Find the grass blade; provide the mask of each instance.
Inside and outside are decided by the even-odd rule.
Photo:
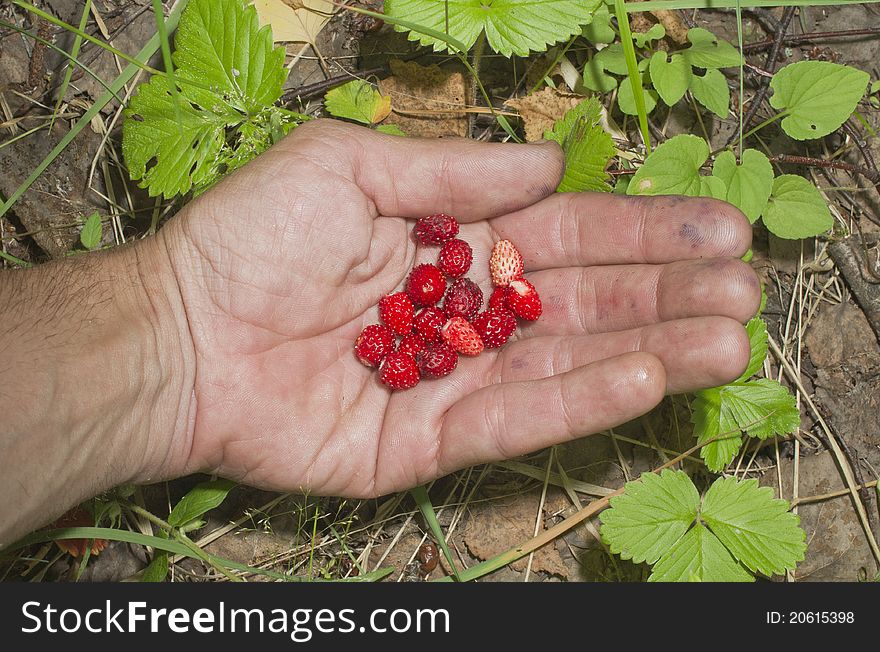
[[[457,581],[461,581],[461,577],[458,570],[449,548],[426,489],[423,485],[409,491],[417,504],[433,536],[438,543],[452,570],[454,576]]]
[[[79,53],[83,38],[78,33],[74,39],[70,55],[70,59],[67,64],[63,81],[61,86],[59,92],[49,129],[50,134],[58,112],[64,99],[74,71],[74,64]],[[84,31],[86,26],[91,9],[92,0],[86,0],[79,26],[80,31]]]
[[[647,156],[651,153],[650,135],[648,127],[647,114],[642,83],[628,17],[624,4],[624,0],[615,0],[615,11],[621,36],[621,40],[625,56],[628,74],[638,115],[639,125]]]

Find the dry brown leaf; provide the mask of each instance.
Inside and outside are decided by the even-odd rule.
[[[271,24],[274,42],[283,42],[314,43],[318,34],[330,19],[333,11],[333,4],[328,0],[254,0],[253,4],[256,8],[261,25]]]
[[[468,120],[465,111],[466,84],[463,74],[445,70],[436,65],[423,66],[416,63],[391,60],[390,67],[393,75],[379,82],[381,94],[391,96],[392,102],[390,123],[397,124],[407,135],[424,137],[467,136]]]
[[[534,533],[534,526],[541,493],[534,491],[490,502],[481,502],[472,506],[470,519],[463,535],[464,542],[471,554],[482,560],[490,559],[532,538]],[[533,571],[541,571],[567,579],[569,575],[569,570],[553,542],[535,551],[531,567]],[[527,562],[527,556],[510,564],[514,570],[521,571],[525,569]],[[548,492],[548,501],[559,503],[552,494],[559,494],[558,490],[551,488]]]
[[[578,95],[559,91],[545,86],[542,90],[525,97],[507,101],[506,105],[518,110],[523,120],[525,128],[526,140],[530,142],[542,139],[545,131],[550,130],[555,122],[563,117],[567,111],[581,102],[584,98]]]

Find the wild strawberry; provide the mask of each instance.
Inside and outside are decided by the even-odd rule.
[[[410,333],[403,336],[397,346],[397,352],[405,353],[415,358],[418,353],[425,349],[426,344],[422,337],[416,333]]]
[[[447,290],[444,300],[443,309],[448,318],[463,317],[469,321],[473,319],[482,307],[483,299],[483,294],[479,287],[472,280],[465,278],[461,278],[453,282]]]
[[[355,341],[355,352],[359,360],[367,366],[378,366],[383,359],[394,350],[394,335],[389,326],[374,324],[366,327]]]
[[[473,257],[472,250],[469,244],[462,240],[456,238],[448,242],[442,247],[438,257],[438,266],[447,276],[460,277],[468,271],[471,265]]]
[[[488,309],[498,309],[509,310],[506,301],[507,287],[495,287],[488,301]]]
[[[505,344],[516,329],[516,320],[512,313],[505,309],[490,309],[479,314],[473,321],[472,325],[487,349],[497,348]]]
[[[397,292],[386,296],[381,299],[378,304],[380,320],[398,334],[404,334],[409,333],[412,329],[412,325],[414,308],[411,300],[405,292]]]
[[[414,358],[406,353],[394,352],[387,355],[380,367],[380,381],[392,389],[407,389],[413,387],[418,384],[420,377],[419,371]]]
[[[490,257],[489,264],[490,271],[493,284],[497,286],[508,286],[511,280],[522,276],[524,269],[524,265],[522,255],[512,243],[508,240],[502,240],[495,243]]]
[[[435,378],[441,378],[451,373],[457,367],[458,356],[457,352],[449,345],[443,341],[439,341],[420,352],[416,355],[416,362],[419,369],[423,376]]]
[[[464,355],[473,356],[479,355],[482,351],[484,347],[483,343],[478,334],[470,323],[462,317],[458,316],[449,320],[443,328],[442,333],[444,341],[458,352]]]
[[[407,281],[406,292],[415,304],[429,306],[436,304],[442,297],[446,289],[445,277],[442,271],[434,265],[428,264],[420,264],[413,269]]]
[[[418,219],[414,229],[415,236],[422,245],[442,245],[456,237],[459,231],[459,227],[457,222],[454,217],[441,213],[439,213]]]
[[[507,289],[506,297],[506,301],[509,308],[516,316],[526,320],[533,321],[538,319],[542,313],[542,304],[538,293],[534,286],[528,281],[522,278],[519,278],[512,281]]]
[[[419,334],[426,343],[430,343],[438,339],[441,334],[441,330],[447,319],[445,313],[440,309],[436,307],[427,307],[420,310],[415,314],[413,323],[415,332]]]

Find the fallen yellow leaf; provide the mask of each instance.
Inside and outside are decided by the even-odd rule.
[[[333,11],[333,4],[328,0],[254,0],[253,4],[257,11],[261,25],[271,24],[274,42],[293,42],[314,44],[319,33],[330,19]]]

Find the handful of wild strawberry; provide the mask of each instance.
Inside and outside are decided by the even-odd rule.
[[[483,312],[483,294],[477,284],[464,276],[470,268],[473,256],[471,247],[463,240],[457,238],[459,226],[455,218],[444,214],[436,214],[419,219],[413,231],[420,244],[441,247],[436,265],[420,264],[411,271],[403,291],[387,295],[380,300],[378,306],[381,323],[367,326],[355,340],[355,354],[366,366],[379,367],[380,381],[392,389],[407,389],[415,386],[423,378],[442,378],[456,369],[459,355],[477,356],[485,349],[502,347],[515,330],[518,318],[530,321],[537,320],[543,310],[536,287],[523,278],[523,256],[509,240],[501,240],[494,245],[489,262],[489,269],[494,289]]]

